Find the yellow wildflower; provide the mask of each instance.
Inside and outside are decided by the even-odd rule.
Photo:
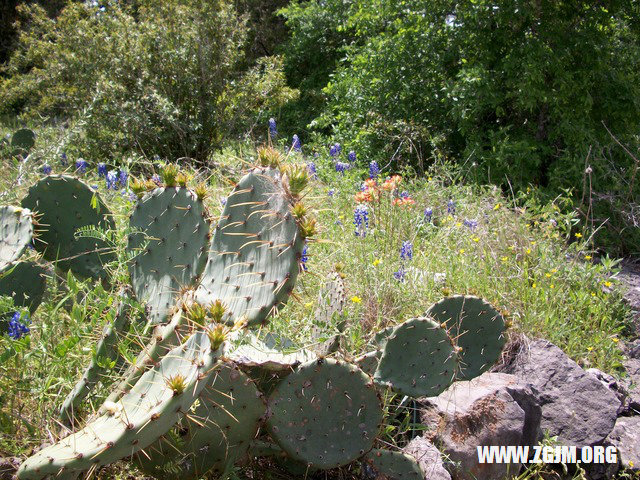
[[[501,260],[504,264],[505,263],[508,261],[508,257],[504,256],[502,258],[501,256]]]
[[[462,226],[462,223],[461,222],[457,222],[456,225],[456,227],[458,227]]]
[[[495,211],[501,208],[502,204],[501,206],[501,203],[497,203],[494,207],[493,210]]]
[[[465,253],[465,249],[460,249],[459,252],[460,254],[464,254]]]
[[[536,288],[537,286],[538,285],[534,282],[532,285],[532,288]]]
[[[375,259],[373,262],[373,266],[375,267],[381,263],[381,260],[379,259]]]
[[[586,255],[584,256],[585,260],[591,260],[592,258],[592,256],[590,255]]]
[[[473,241],[477,243],[478,242],[480,241],[479,237],[475,237],[474,236]]]
[[[304,306],[305,308],[309,309],[313,306],[313,302],[307,302],[309,303],[305,303]]]
[[[526,254],[531,254],[532,251],[529,247],[526,251]]]
[[[615,343],[618,343],[619,342],[619,338],[615,337],[611,340]]]
[[[575,237],[578,238],[582,238],[582,234],[580,233],[575,233]]]
[[[612,286],[612,282],[608,281],[605,281],[604,284],[605,287],[610,288]]]
[[[358,304],[362,302],[362,299],[360,297],[356,296],[352,296],[351,299],[352,302]]]

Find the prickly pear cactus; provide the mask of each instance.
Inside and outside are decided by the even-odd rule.
[[[22,206],[35,212],[38,220],[37,235],[34,245],[37,250],[44,253],[45,258],[56,263],[62,270],[70,270],[82,277],[89,278],[105,278],[107,274],[103,268],[104,264],[115,260],[115,255],[110,246],[102,240],[88,237],[75,238],[76,231],[82,227],[93,227],[106,230],[116,228],[111,214],[96,192],[76,178],[62,175],[52,175],[42,179],[30,188],[27,195],[22,201]]]
[[[22,261],[7,266],[4,271],[0,273],[0,296],[9,296],[13,298],[15,306],[22,307],[28,307],[31,313],[33,314],[42,301],[46,290],[46,280],[49,273],[46,268],[32,262]]]
[[[420,467],[416,459],[411,456],[398,451],[392,451],[380,449],[374,449],[367,454],[363,459],[364,466],[374,475],[371,476],[377,480],[423,480],[427,477]]]
[[[278,342],[269,334],[261,339],[253,333],[244,331],[234,332],[225,346],[224,357],[244,368],[255,367],[263,370],[275,372],[285,370],[290,370],[301,364],[315,359],[316,355],[309,351],[302,349],[292,351],[288,353],[275,347]]]
[[[343,314],[345,305],[347,300],[346,291],[342,275],[338,272],[332,272],[326,282],[318,297],[318,307],[315,312],[313,325],[311,333],[312,340],[319,341],[318,345],[313,349],[318,355],[325,356],[340,349],[341,335],[346,326],[346,320]]]
[[[101,357],[113,360],[117,357],[117,351],[116,347],[118,340],[118,336],[123,334],[128,329],[130,306],[126,301],[121,301],[116,308],[116,315],[112,322],[105,328],[91,361],[81,378],[63,402],[60,412],[60,419],[64,424],[69,426],[74,423],[75,416],[74,414],[80,404],[105,372],[105,368],[101,367],[98,361]],[[124,298],[124,292],[120,292],[118,298]]]
[[[382,350],[375,350],[359,356],[354,359],[354,363],[364,372],[372,377],[374,375],[379,363],[379,361],[382,355]]]
[[[268,404],[271,415],[267,423],[268,430],[271,436],[290,457],[306,464],[311,468],[327,469],[344,465],[360,457],[370,450],[381,426],[383,414],[380,399],[370,378],[355,366],[348,363],[327,358],[305,363],[281,381],[269,398]]]
[[[381,358],[373,379],[379,384],[391,387],[395,391],[412,397],[435,396],[442,392],[455,380],[456,364],[456,358],[453,344],[445,329],[438,324],[427,318],[415,318],[407,321],[397,326],[387,340]]]
[[[205,265],[209,240],[209,224],[203,202],[196,195],[186,188],[175,187],[157,188],[148,194],[136,205],[129,224],[134,233],[130,234],[127,248],[132,253],[138,253],[131,261],[129,268],[134,292],[139,301],[146,303],[152,323],[164,323],[181,290],[195,284]]]
[[[163,480],[180,480],[197,479],[209,472],[217,476],[221,474],[239,458],[246,453],[258,431],[260,422],[266,411],[265,402],[252,380],[232,364],[224,364],[213,373],[210,380],[188,415],[183,418],[170,432],[162,437],[145,451],[146,455],[138,453],[136,460],[143,472]]]
[[[39,480],[62,473],[80,472],[93,469],[133,454],[148,446],[165,433],[186,413],[207,384],[220,352],[212,350],[207,332],[201,330],[192,334],[184,344],[168,352],[158,365],[145,373],[131,390],[116,403],[111,404],[108,411],[81,430],[42,450],[26,460],[19,469],[17,475],[20,480]]]
[[[241,321],[250,327],[265,323],[270,315],[286,302],[293,288],[298,273],[303,243],[296,219],[291,211],[292,196],[283,188],[278,171],[266,168],[253,170],[242,178],[229,196],[220,220],[216,227],[206,266],[196,296],[198,303],[209,304],[221,299],[227,308],[226,322]]]
[[[440,323],[445,325],[449,332],[449,336],[454,339],[457,349],[458,363],[457,380],[469,380],[485,372],[499,359],[506,340],[504,319],[497,310],[485,301],[477,297],[469,296],[453,296],[444,299],[434,305],[428,310],[427,314]]]
[[[34,146],[35,142],[35,134],[32,130],[24,128],[16,131],[13,135],[11,141],[11,146],[16,149],[18,153],[27,153]]]
[[[11,263],[19,259],[31,241],[33,236],[33,227],[32,218],[30,210],[12,206],[0,206],[0,273]]]

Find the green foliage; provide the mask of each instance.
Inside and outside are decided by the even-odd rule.
[[[265,111],[276,107],[290,96],[291,90],[285,88],[278,59],[264,59],[244,77],[240,68],[243,64],[243,48],[246,36],[246,17],[238,15],[231,1],[219,0],[208,2],[174,0],[160,3],[142,0],[130,8],[125,2],[105,1],[102,8],[83,3],[72,3],[63,10],[55,21],[36,5],[22,11],[28,19],[22,27],[19,46],[4,71],[6,78],[0,85],[2,113],[22,113],[25,118],[54,118],[77,119],[83,134],[78,147],[103,157],[117,158],[120,153],[136,150],[146,154],[157,154],[167,157],[192,157],[204,159],[212,148],[219,147],[224,134],[250,128],[257,118],[268,116]],[[259,86],[263,97],[252,95]]]

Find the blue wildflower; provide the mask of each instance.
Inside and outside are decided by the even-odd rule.
[[[159,186],[162,184],[162,180],[160,176],[157,174],[153,174],[151,178],[151,179],[155,184]]]
[[[42,173],[46,175],[49,175],[52,171],[52,167],[48,164],[44,164],[41,168]]]
[[[367,207],[364,205],[358,205],[354,211],[354,219],[353,223],[355,227],[355,235],[358,236],[365,237],[367,229],[369,225],[369,213]]]
[[[335,190],[334,189],[330,189],[327,193],[329,197],[333,197],[335,193]]]
[[[67,157],[66,153],[62,152],[60,156],[60,163],[64,166],[66,166],[67,162]]]
[[[115,170],[110,170],[107,174],[105,178],[107,191],[112,189],[115,190],[117,187],[118,179],[118,175]]]
[[[356,162],[356,155],[355,151],[350,151],[348,154],[348,158],[349,162],[353,163]]]
[[[478,224],[479,223],[475,220],[465,219],[463,223],[467,227],[472,231],[474,231]]]
[[[294,134],[293,136],[292,149],[297,152],[301,152],[302,150],[301,143],[299,138],[297,134]]]
[[[222,206],[226,206],[227,202],[227,197],[220,197],[220,202]]]
[[[402,264],[397,271],[393,273],[393,276],[397,281],[402,282],[403,282],[405,277],[405,272],[404,267]]]
[[[424,222],[426,223],[430,223],[432,220],[433,213],[433,209],[429,207],[424,210]]]
[[[450,199],[447,204],[447,212],[452,215],[455,214],[456,209],[456,205],[452,198]]]
[[[81,158],[77,160],[75,164],[77,172],[83,174],[87,171],[88,163],[83,159]]]
[[[401,247],[400,256],[402,260],[411,260],[413,255],[413,246],[411,242],[409,241],[404,241]]]
[[[97,172],[99,177],[105,177],[106,179],[107,171],[107,167],[105,163],[99,163],[97,168]]]
[[[308,254],[307,256],[308,248],[308,244],[305,242],[302,253],[301,257],[301,261],[302,267],[304,271],[308,271],[308,269],[306,263],[308,260]]]
[[[350,169],[351,167],[350,163],[340,162],[339,161],[335,163],[335,170],[340,173],[343,174],[344,174],[345,171]]]
[[[28,315],[25,315],[25,319],[24,323],[20,321],[21,319],[21,313],[16,311],[9,322],[8,330],[8,334],[12,339],[17,340],[30,333],[30,329],[26,326],[30,321]]]
[[[316,179],[317,177],[317,171],[316,166],[314,162],[309,162],[307,165],[307,169],[311,177],[311,178]]]
[[[377,178],[380,173],[380,169],[377,162],[375,161],[371,161],[369,165],[369,170],[370,178],[375,179]]]
[[[270,118],[268,122],[269,128],[269,134],[271,139],[273,140],[276,138],[277,134],[277,129],[276,122],[274,118]]]
[[[125,187],[127,186],[128,174],[128,172],[124,170],[121,169],[119,173],[119,181],[122,186]]]
[[[340,143],[336,143],[330,147],[330,154],[333,158],[334,157],[338,156],[341,152],[341,147]]]

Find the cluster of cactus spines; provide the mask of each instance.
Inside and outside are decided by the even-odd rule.
[[[227,308],[225,322],[230,323],[240,322],[248,326],[262,325],[287,300],[292,291],[298,273],[303,243],[297,220],[291,213],[291,206],[296,200],[289,195],[278,180],[280,174],[272,169],[264,168],[253,170],[243,177],[228,197],[224,210],[216,227],[207,262],[200,284],[196,292],[196,298],[199,303],[209,304],[218,299],[223,299]]]
[[[185,343],[168,352],[158,364],[143,375],[131,390],[116,403],[111,404],[106,412],[82,429],[51,446],[45,448],[26,460],[19,469],[17,475],[20,480],[39,480],[65,472],[95,471],[98,467],[131,455],[146,448],[167,432],[185,415],[189,415],[189,409],[206,386],[218,362],[220,352],[212,349],[206,331],[200,330],[193,333]]]
[[[232,364],[223,364],[215,371],[189,415],[184,417],[173,429],[145,450],[146,455],[140,454],[136,455],[137,463],[145,473],[166,480],[177,479],[184,480],[201,478],[206,473],[220,475],[239,458],[246,453],[257,433],[262,419],[266,412],[266,403],[251,379]]]
[[[104,359],[115,360],[117,357],[117,344],[119,340],[119,335],[123,335],[128,328],[130,321],[129,316],[130,306],[126,299],[125,292],[121,291],[117,296],[121,299],[116,309],[116,313],[112,322],[106,326],[96,348],[91,361],[80,379],[65,399],[60,410],[60,419],[63,424],[69,426],[73,425],[75,418],[75,413],[83,399],[89,394],[95,384],[101,380],[101,376],[105,374],[105,369],[100,365],[99,360]]]
[[[492,306],[478,297],[457,295],[446,298],[435,304],[428,310],[427,314],[446,328],[455,345],[458,366],[456,374],[456,380],[468,380],[478,376],[489,369],[499,358],[506,341],[504,317]]]
[[[295,371],[283,379],[269,397],[268,405],[271,415],[267,422],[268,433],[290,457],[307,465],[311,468],[327,469],[345,465],[360,457],[370,450],[381,427],[383,413],[380,398],[370,377],[353,365],[334,359],[327,358],[312,361],[299,366]]]
[[[4,271],[9,264],[19,259],[22,255],[24,251],[31,242],[33,237],[33,226],[32,215],[30,210],[12,206],[0,206],[0,272]]]
[[[129,236],[127,249],[133,254],[138,253],[132,259],[129,266],[132,285],[136,296],[142,303],[146,303],[150,320],[156,324],[165,322],[168,315],[182,289],[191,287],[195,284],[205,265],[209,241],[209,223],[203,202],[197,199],[194,193],[183,187],[166,187],[153,190],[137,203],[131,216],[129,224],[132,232]]]
[[[394,391],[413,397],[435,396],[441,393],[455,381],[456,359],[454,347],[445,329],[438,324],[427,318],[414,318],[406,321],[395,328],[393,332],[388,338],[374,376],[375,381],[382,385],[390,386]]]
[[[398,451],[393,451],[381,449],[372,449],[363,459],[363,466],[371,476],[377,480],[425,480],[426,474],[422,470],[416,459],[412,456]]]
[[[29,261],[19,261],[8,266],[4,271],[0,273],[0,296],[5,296],[12,297],[15,306],[20,307],[28,307],[29,311],[33,314],[42,301],[46,290],[46,281],[50,273],[46,267]]]
[[[24,153],[28,153],[33,147],[35,143],[35,133],[29,129],[24,128],[18,130],[12,135],[11,142],[11,146],[15,149],[17,153],[23,154]]]
[[[36,229],[35,249],[44,253],[44,259],[57,262],[57,266],[63,270],[70,270],[83,278],[106,278],[104,264],[115,260],[115,254],[107,243],[99,239],[86,237],[75,238],[76,231],[83,227],[92,227],[104,230],[115,229],[115,224],[109,211],[96,192],[87,185],[74,177],[62,175],[51,175],[42,179],[30,188],[27,195],[22,201],[22,206],[36,213],[39,224]]]

